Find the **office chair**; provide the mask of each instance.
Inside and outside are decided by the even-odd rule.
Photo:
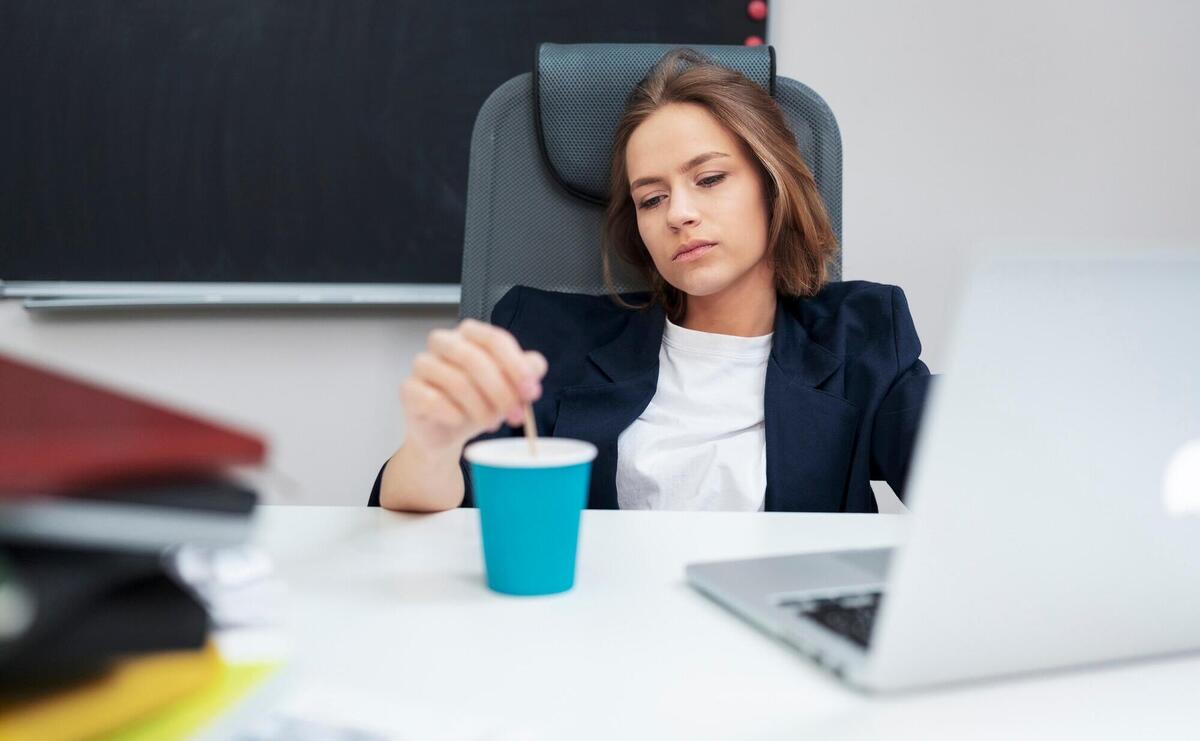
[[[534,70],[506,81],[488,97],[477,116],[471,142],[459,318],[489,319],[493,305],[515,284],[559,291],[598,294],[607,292],[602,277],[601,248],[602,220],[607,197],[612,138],[630,92],[662,56],[678,45],[650,44],[540,44]],[[826,103],[806,85],[776,75],[773,47],[691,46],[717,63],[739,71],[769,91],[783,109],[824,199],[839,246],[828,267],[830,281],[841,280],[841,142],[836,120]],[[620,293],[648,288],[621,260],[614,260],[614,277]]]

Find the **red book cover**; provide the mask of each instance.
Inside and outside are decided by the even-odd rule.
[[[255,436],[56,372],[0,355],[0,495],[85,493],[89,489],[148,479],[166,479],[215,472],[232,465],[261,464],[265,456],[265,444]]]

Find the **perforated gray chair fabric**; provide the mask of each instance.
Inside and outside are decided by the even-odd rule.
[[[673,45],[647,44],[541,44],[536,71],[511,78],[488,96],[477,117],[471,143],[465,228],[460,316],[487,320],[495,303],[515,284],[550,290],[596,294],[604,293],[600,245],[612,137],[630,91]],[[826,103],[815,92],[797,81],[775,76],[773,47],[690,46],[718,63],[742,72],[772,93],[789,120],[799,148],[824,199],[840,247],[829,263],[829,280],[841,280],[841,142],[836,120]],[[630,269],[616,261],[617,289],[622,292],[647,288]]]

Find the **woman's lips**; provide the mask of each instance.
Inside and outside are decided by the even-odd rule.
[[[703,245],[681,253],[674,257],[673,261],[680,262],[692,261],[698,259],[715,247],[716,243]]]

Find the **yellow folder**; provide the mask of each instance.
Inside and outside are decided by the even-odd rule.
[[[201,650],[158,652],[123,660],[102,676],[50,694],[17,700],[0,700],[0,741],[54,741],[89,738],[114,731],[218,680],[222,673],[223,666],[216,648],[211,642]]]
[[[190,738],[193,733],[214,720],[277,668],[277,664],[242,664],[227,666],[220,677],[199,690],[156,711],[109,736],[105,737],[105,741],[169,741]]]

